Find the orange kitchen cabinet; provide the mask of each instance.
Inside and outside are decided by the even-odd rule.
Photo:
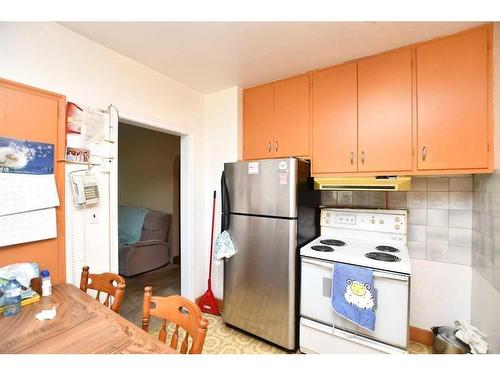
[[[273,144],[275,157],[304,156],[309,156],[309,147],[310,95],[310,82],[308,74],[302,75],[282,80],[274,83],[274,140]]]
[[[353,62],[319,71],[313,72],[312,97],[312,169],[314,174],[352,172],[357,172],[357,63]]]
[[[365,59],[358,62],[358,172],[403,172],[412,170],[412,57],[411,48],[407,48]]]
[[[243,93],[243,160],[254,159],[268,158],[273,156],[273,118],[274,114],[273,105],[274,88],[273,84],[267,84],[265,85],[247,89]]]
[[[488,58],[488,28],[481,28],[416,46],[417,91],[417,170],[447,170],[488,168],[489,164],[488,89]]]

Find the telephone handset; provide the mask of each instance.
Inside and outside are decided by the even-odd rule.
[[[76,174],[71,176],[73,195],[75,204],[79,206],[83,206],[97,203],[99,200],[99,195],[98,184],[96,175]]]

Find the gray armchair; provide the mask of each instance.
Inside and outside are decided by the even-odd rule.
[[[157,211],[151,211],[145,216],[140,240],[134,244],[123,246],[119,248],[119,273],[124,276],[131,276],[158,268],[165,265],[169,262],[170,254],[169,234],[173,215]]]

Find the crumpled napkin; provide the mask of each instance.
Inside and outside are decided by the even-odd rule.
[[[486,340],[486,335],[478,329],[467,322],[463,320],[455,321],[456,330],[455,334],[456,337],[470,346],[472,353],[477,354],[483,354],[487,353],[488,349],[488,344]]]
[[[56,307],[54,306],[49,310],[44,310],[38,313],[35,317],[37,319],[41,321],[47,320],[51,320],[55,318],[56,314]]]

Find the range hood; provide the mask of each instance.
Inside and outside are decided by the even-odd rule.
[[[314,178],[314,188],[317,190],[351,190],[386,191],[409,191],[411,187],[411,177],[407,176],[379,176],[375,177],[349,177],[319,178]]]

